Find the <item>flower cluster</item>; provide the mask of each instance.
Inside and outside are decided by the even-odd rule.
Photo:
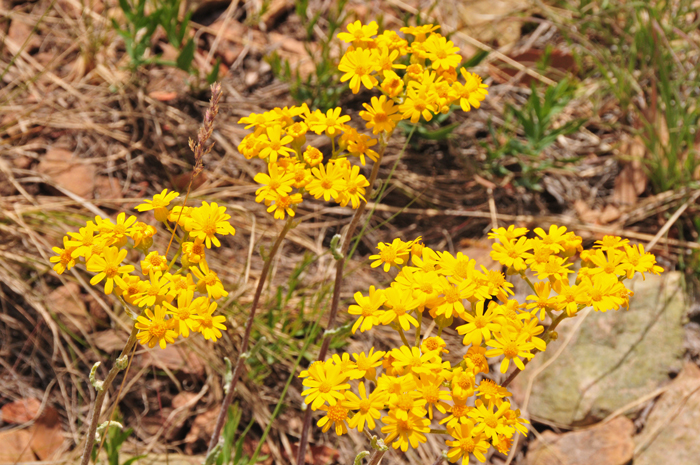
[[[256,201],[265,204],[277,220],[293,215],[306,194],[356,209],[364,202],[369,181],[360,172],[360,166],[350,164],[350,158],[357,158],[363,166],[367,157],[377,163],[398,122],[405,119],[417,124],[421,117],[429,122],[436,113],[447,113],[453,104],[459,104],[464,111],[479,107],[487,92],[479,76],[460,69],[464,82],[460,82],[456,71],[461,61],[458,48],[435,31],[439,27],[430,25],[401,29],[409,36],[410,42],[389,30],[379,35],[376,21],[364,26],[358,21],[348,26],[348,31],[337,35],[342,41],[352,42],[337,67],[343,74],[341,81],[349,81],[352,92],[357,93],[362,85],[369,89],[378,88],[383,94],[370,100],[359,114],[372,134],[364,134],[348,124],[352,117],[343,114],[340,107],[323,112],[319,110],[312,111],[305,105],[271,109],[261,114],[252,113],[238,122],[253,130],[237,147],[247,159],[260,158],[267,162],[267,173],[258,173],[254,180],[261,185],[256,191]],[[317,147],[306,143],[309,132],[330,138],[331,152],[329,158]]]
[[[152,348],[157,344],[162,348],[180,336],[187,338],[191,331],[200,333],[206,338],[214,341],[222,336],[221,330],[225,330],[225,316],[213,314],[218,306],[216,300],[228,295],[216,273],[208,268],[205,252],[213,246],[222,245],[216,235],[235,235],[225,207],[204,201],[200,207],[169,206],[180,193],[164,190],[135,208],[140,212],[153,211],[155,218],[171,231],[174,224],[178,224],[184,233],[175,236],[180,245],[174,257],[170,261],[156,250],[151,251],[156,228],[122,212],[117,216],[116,223],[98,216],[77,232],[71,232],[63,238],[64,248],[54,247],[55,256],[50,259],[57,273],[61,274],[83,261],[88,271],[96,274],[89,282],[94,285],[104,282],[104,293],[118,295],[125,303],[142,312],[136,320],[136,326],[140,331],[137,335],[140,342]],[[144,254],[139,273],[134,265],[123,264],[129,248],[137,249]],[[175,265],[179,257],[180,267]]]
[[[316,361],[302,374],[305,400],[311,408],[325,413],[318,423],[324,432],[333,427],[337,434],[345,434],[349,428],[373,430],[379,422],[387,444],[404,451],[425,442],[427,433],[446,434],[447,457],[452,463],[462,459],[468,464],[471,455],[483,463],[490,447],[507,454],[517,431],[527,435],[527,422],[508,400],[511,393],[496,381],[498,374],[491,372],[490,364],[498,366],[501,373],[506,373],[512,363],[519,369],[556,338],[555,328],[563,319],[576,316],[583,308],[590,307],[597,311],[617,310],[628,306],[631,292],[623,283],[637,274],[661,273],[654,256],[618,237],[606,236],[589,251],[582,250],[582,239],[563,227],[553,226],[547,231],[537,228],[533,237],[526,237],[528,229],[512,227],[493,229],[488,238],[495,239],[490,256],[507,269],[506,274],[521,276],[530,285],[532,292],[523,303],[513,297],[512,285],[503,273],[476,266],[475,261],[464,254],[431,250],[418,239],[406,242],[399,239],[378,245],[378,254],[370,256],[371,267],[382,267],[385,272],[397,270],[389,289],[370,288],[367,296],[358,291],[348,313],[358,318],[351,330],[364,332],[378,325],[385,325],[397,330],[404,344],[400,347],[366,353],[335,355],[327,361]],[[462,337],[463,347],[449,348],[441,336],[444,329],[452,324]],[[433,317],[438,335],[422,334],[424,314]],[[572,269],[577,256],[581,257],[582,266],[577,272]],[[353,380],[359,380],[357,394],[350,387]]]

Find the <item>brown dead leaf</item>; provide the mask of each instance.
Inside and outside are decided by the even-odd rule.
[[[90,336],[90,338],[95,346],[104,351],[110,353],[121,350],[124,346],[127,340],[127,335],[115,330],[110,329],[105,331],[94,333]]]
[[[36,419],[41,407],[41,400],[34,398],[25,398],[2,406],[2,420],[7,423],[20,424],[36,420],[28,429],[0,433],[0,444],[4,444],[0,449],[0,463],[35,460],[34,454],[41,460],[51,459],[62,446],[64,439],[57,409],[47,405],[40,416]]]
[[[25,156],[21,156],[19,157],[14,159],[13,161],[13,165],[18,168],[21,169],[27,169],[30,167],[34,160],[33,158]]]
[[[36,169],[40,173],[49,176],[58,185],[84,198],[92,198],[95,184],[95,169],[93,165],[87,164],[77,163],[70,151],[60,148],[51,148],[41,160]]]
[[[51,310],[58,314],[60,319],[73,331],[78,331],[87,332],[89,325],[89,319],[86,306],[80,296],[80,287],[77,283],[69,282],[64,286],[62,286],[51,292],[47,297],[47,304]]]
[[[310,465],[324,465],[338,461],[340,455],[339,451],[328,446],[324,445],[310,445],[307,449],[305,457],[305,464]],[[299,444],[294,442],[291,446],[292,453],[296,456],[298,452]]]
[[[554,49],[548,54],[547,63],[549,70],[557,70],[559,75],[562,73],[576,73],[576,62],[571,52]],[[538,64],[543,58],[545,51],[537,49],[530,49],[522,53],[516,54],[509,57],[517,62],[529,68],[536,68]],[[494,78],[504,82],[510,81],[511,78],[517,75],[520,71],[511,67],[504,63],[499,63],[497,67],[499,72],[495,74]],[[525,73],[519,81],[520,84],[529,86],[533,78]]]
[[[121,197],[121,187],[118,180],[116,178],[108,176],[98,176],[95,183],[94,196],[96,199],[113,198],[117,198]]]
[[[4,405],[0,410],[2,414],[1,420],[6,423],[15,424],[22,424],[35,419],[40,409],[41,401],[35,398],[25,398]]]
[[[20,462],[32,462],[37,460],[29,446],[32,436],[28,430],[15,430],[11,431],[0,432],[0,444],[4,444],[0,449],[0,463],[7,463],[12,464]]]
[[[153,98],[159,101],[165,102],[173,100],[177,97],[177,93],[175,92],[155,91],[151,91],[148,95]]]
[[[467,2],[458,2],[458,12],[465,26],[464,31],[472,37],[477,37],[482,42],[487,43],[496,42],[499,49],[513,45],[520,39],[522,22],[514,20],[513,14],[528,7],[528,0],[472,0]]]
[[[192,171],[184,173],[177,176],[173,179],[174,186],[179,190],[182,191],[186,190],[190,182]],[[206,173],[202,171],[198,176],[194,178],[191,189],[194,191],[199,187],[207,180]]]
[[[599,221],[602,224],[607,224],[619,219],[622,213],[617,207],[608,203],[600,214]]]
[[[583,222],[588,223],[597,223],[600,217],[600,211],[591,209],[585,201],[579,199],[574,202],[574,207],[579,217]]]
[[[136,362],[139,366],[149,366],[153,365],[161,368],[165,368],[199,376],[204,375],[204,366],[198,355],[184,347],[169,345],[164,349],[156,348],[145,353],[137,357]]]
[[[190,430],[185,438],[186,448],[186,453],[191,453],[196,442],[201,439],[207,441],[213,432],[219,410],[218,408],[214,408],[197,416],[193,422]]]
[[[7,36],[15,45],[21,46],[28,40],[29,40],[25,49],[29,53],[33,52],[41,46],[42,40],[37,31],[33,32],[33,26],[24,22],[18,18],[14,18],[11,23],[8,31]]]

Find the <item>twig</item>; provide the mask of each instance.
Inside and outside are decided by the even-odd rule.
[[[234,397],[236,386],[242,370],[248,348],[253,325],[261,294],[274,257],[288,232],[294,227],[294,218],[290,216],[271,249],[263,267],[254,296],[249,316],[246,325],[243,340],[240,347],[238,359],[229,385],[228,391],[221,405],[216,424],[209,443],[207,454],[211,452],[217,444],[227,417],[228,409]]]
[[[95,435],[97,428],[99,418],[106,393],[119,372],[123,369],[119,363],[115,362],[101,386],[101,390],[98,390],[88,428],[86,442],[81,459],[80,465],[88,465],[95,440]],[[134,326],[130,335],[118,359],[122,359],[127,356],[137,342],[136,336],[139,330]]]

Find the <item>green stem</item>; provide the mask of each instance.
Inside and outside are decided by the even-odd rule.
[[[406,337],[404,332],[399,323],[397,323],[397,328],[400,335],[403,343],[408,347],[410,348],[411,346],[408,341]]]

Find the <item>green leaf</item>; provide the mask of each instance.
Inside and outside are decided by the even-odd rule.
[[[206,80],[209,85],[211,85],[218,80],[219,73],[220,69],[221,59],[217,58],[216,62],[210,73],[206,76]]]
[[[143,454],[145,455],[141,455],[133,457],[124,462],[122,465],[129,465],[133,464],[136,460],[147,457],[147,455]]]
[[[195,46],[194,39],[190,39],[181,51],[177,59],[176,63],[178,68],[189,72],[191,67],[192,62],[194,57],[195,50]]]

